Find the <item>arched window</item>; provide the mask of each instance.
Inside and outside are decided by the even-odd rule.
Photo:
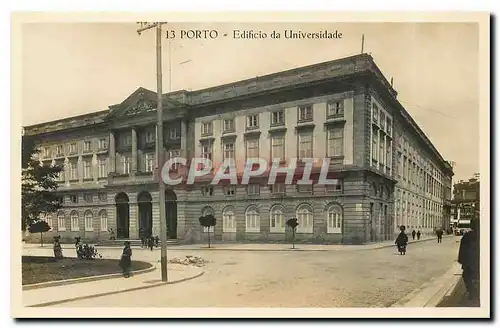
[[[328,208],[327,213],[327,233],[341,233],[342,231],[342,210],[340,206],[338,205],[332,205]]]
[[[57,217],[58,223],[58,231],[66,231],[65,216],[63,211],[59,212]]]
[[[278,233],[281,232],[285,232],[284,210],[282,205],[275,205],[271,208],[270,213],[270,232],[274,232]]]
[[[101,210],[99,213],[100,223],[100,227],[101,231],[108,231],[107,213],[107,211],[105,210]]]
[[[70,216],[71,224],[71,231],[79,231],[79,220],[78,213],[75,211],[73,211]]]
[[[223,232],[236,232],[236,222],[235,218],[234,209],[232,206],[229,206],[224,209],[223,214]]]
[[[203,207],[201,215],[203,216],[210,215],[214,215],[214,209],[208,206],[204,208]],[[206,228],[208,227],[203,227],[203,231],[206,232],[208,232],[210,228],[210,232],[212,232],[214,231],[214,227]]]
[[[84,215],[85,227],[85,231],[93,231],[93,215],[91,211],[89,210],[87,211],[86,211]]]
[[[260,230],[260,216],[258,210],[255,206],[249,206],[246,211],[245,215],[246,227],[246,231],[249,232],[259,232]]]
[[[313,231],[313,221],[312,210],[310,206],[306,204],[299,205],[296,211],[296,217],[298,221],[299,225],[297,227],[297,232],[300,233],[312,233]]]

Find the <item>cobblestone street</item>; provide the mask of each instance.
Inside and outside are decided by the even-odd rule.
[[[169,250],[169,258],[180,257],[187,255],[199,256],[209,263],[204,266],[205,273],[202,277],[183,283],[64,303],[56,306],[63,307],[387,307],[431,279],[440,276],[446,272],[457,258],[459,237],[444,238],[442,245],[433,240],[409,245],[406,257],[397,255],[395,247],[377,249],[355,250],[349,249],[324,252],[282,252],[278,251],[266,252],[243,251],[177,250]],[[134,259],[146,261],[158,261],[161,255],[158,250],[153,252],[137,249],[134,253]],[[120,249],[104,249],[100,251],[104,257],[119,257]],[[127,283],[121,279],[115,279],[116,283]]]

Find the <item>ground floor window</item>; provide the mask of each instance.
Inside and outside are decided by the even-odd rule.
[[[85,224],[85,231],[93,231],[93,216],[91,211],[87,211],[84,216]]]
[[[338,205],[333,205],[328,208],[327,215],[327,233],[341,233],[342,231],[342,210],[340,206]]]
[[[298,206],[296,213],[296,217],[299,224],[296,231],[298,233],[312,233],[313,231],[313,221],[312,210],[310,206],[305,204]]]
[[[285,232],[285,228],[284,211],[283,206],[279,205],[276,205],[271,208],[270,213],[270,232]]]
[[[233,207],[226,207],[223,212],[223,232],[236,232],[236,227],[235,212]]]
[[[250,206],[245,213],[246,229],[247,232],[259,232],[260,230],[260,216],[258,210],[255,206]]]
[[[76,211],[73,211],[70,216],[71,224],[71,231],[79,231],[79,228],[78,215]]]
[[[100,219],[100,223],[101,231],[108,231],[107,213],[106,210],[102,210],[99,214]]]

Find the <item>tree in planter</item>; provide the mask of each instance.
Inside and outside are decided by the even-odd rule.
[[[62,170],[63,166],[54,166],[40,165],[37,155],[41,152],[36,147],[34,139],[30,136],[23,136],[22,139],[22,200],[21,198],[22,208],[21,227],[23,232],[30,227],[32,223],[36,223],[42,213],[53,213],[62,207],[61,200],[55,192],[58,188],[58,184],[55,180],[58,175]]]
[[[29,232],[32,233],[40,233],[41,237],[41,245],[43,248],[43,233],[48,232],[51,228],[46,221],[40,220],[41,221],[33,222],[29,227]]]
[[[286,225],[292,229],[292,234],[293,232],[292,239],[293,247],[291,248],[295,249],[295,237],[296,229],[299,224],[297,219],[296,218],[292,218],[286,221]]]
[[[208,248],[210,248],[210,229],[211,227],[215,227],[216,223],[216,219],[213,215],[209,214],[210,215],[201,216],[199,219],[200,225],[206,228],[207,228],[208,238]]]

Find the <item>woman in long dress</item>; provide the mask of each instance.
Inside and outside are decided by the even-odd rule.
[[[62,248],[60,243],[59,241],[59,237],[55,237],[54,240],[53,250],[54,252],[54,257],[57,259],[63,258]]]
[[[121,258],[119,264],[123,271],[123,275],[125,278],[129,278],[131,276],[130,272],[131,264],[131,260],[132,252],[129,240],[124,243],[125,246],[123,250]]]

